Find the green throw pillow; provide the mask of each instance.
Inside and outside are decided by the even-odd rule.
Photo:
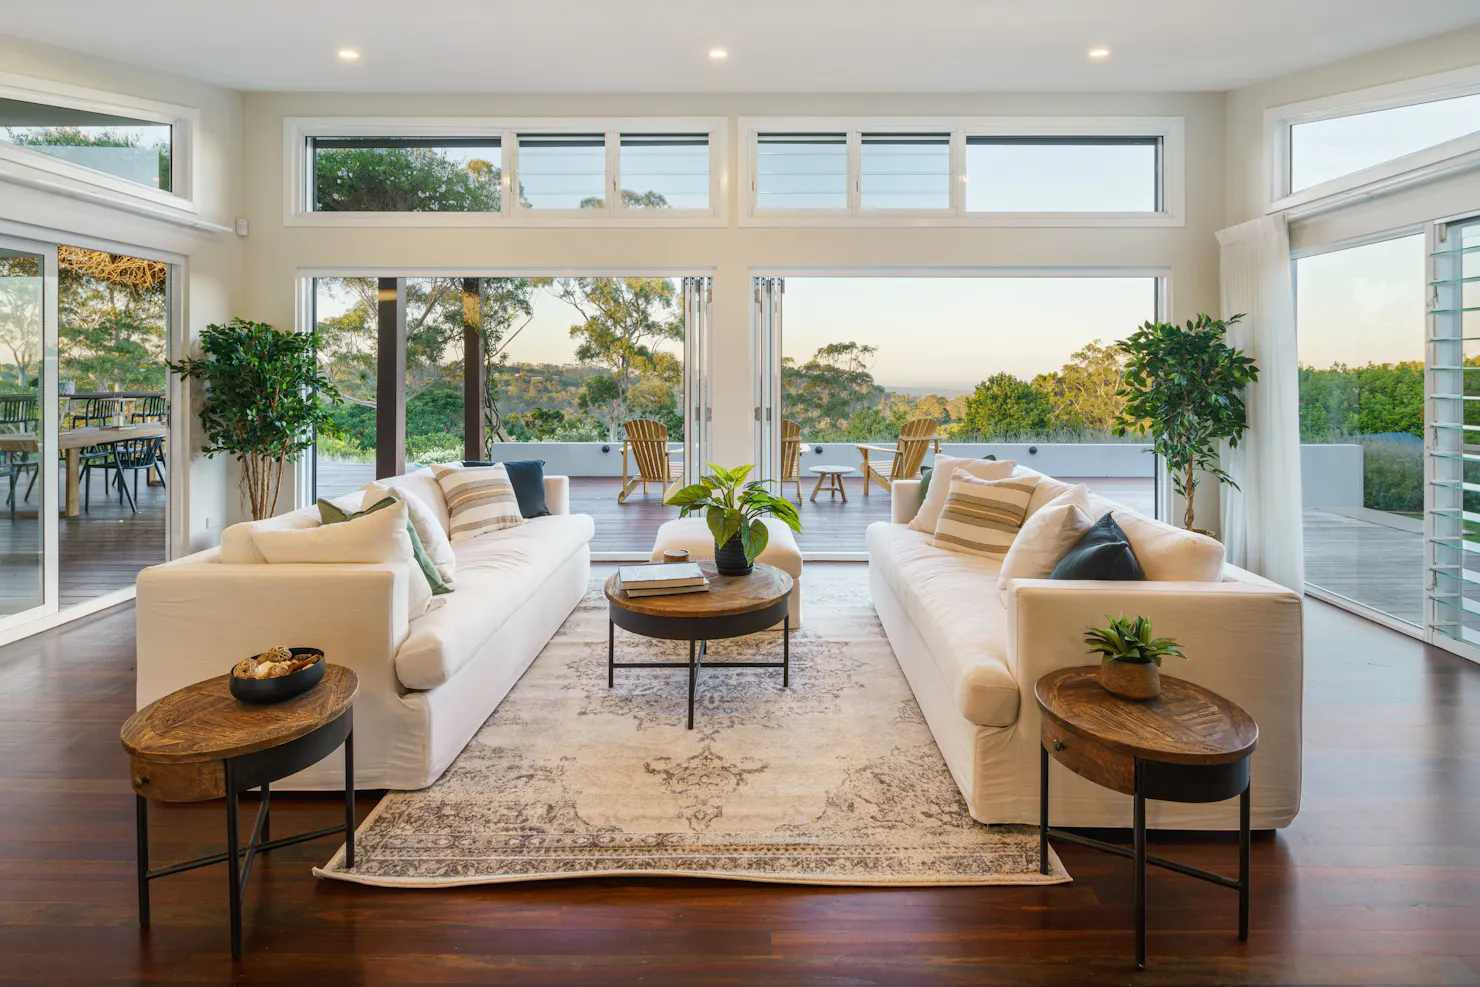
[[[927,495],[933,472],[933,467],[923,467],[921,470],[921,477],[919,489],[919,494],[920,502],[923,504]]]
[[[416,562],[429,584],[433,595],[444,595],[453,591],[442,579],[427,554],[423,544],[412,523],[408,520],[407,529]],[[397,503],[399,498],[387,496],[370,507],[358,512],[348,513],[330,502],[321,498],[317,501],[322,523],[326,525],[350,520],[367,515]]]

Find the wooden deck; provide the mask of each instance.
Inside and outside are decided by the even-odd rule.
[[[1421,521],[1416,531],[1330,511],[1309,508],[1304,511],[1305,582],[1413,624],[1423,623],[1424,589],[1423,540]]]
[[[59,606],[65,608],[132,585],[140,569],[166,561],[166,495],[163,487],[147,487],[141,479],[137,514],[105,493],[101,472],[91,477],[92,493],[91,509],[74,518],[61,518],[59,530]],[[34,491],[30,503],[22,499],[14,525],[7,510],[0,510],[0,614],[14,613],[40,604],[40,521],[35,512],[39,493]],[[16,493],[24,495],[24,483]]]

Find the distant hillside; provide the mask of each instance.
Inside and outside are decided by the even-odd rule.
[[[948,398],[972,394],[974,387],[954,387],[935,384],[915,384],[911,385],[879,383],[885,391],[897,393],[918,399],[928,395],[936,395],[944,398]]]

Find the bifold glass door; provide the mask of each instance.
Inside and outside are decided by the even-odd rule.
[[[1428,623],[1426,636],[1432,643],[1476,657],[1480,642],[1480,216],[1462,221],[1436,224],[1430,234],[1429,278],[1428,483],[1426,515]]]
[[[755,363],[754,372],[755,461],[757,468],[754,475],[759,478],[780,479],[782,412],[782,314],[785,280],[777,277],[759,277],[753,279],[754,321],[753,331]]]
[[[683,393],[687,411],[684,433],[684,469],[685,483],[696,483],[702,473],[704,459],[708,452],[710,430],[712,426],[712,408],[709,393],[709,381],[712,370],[710,358],[710,310],[712,302],[712,279],[708,277],[687,277],[682,280],[684,320],[684,337]]]
[[[0,494],[6,498],[0,512],[0,629],[58,610],[57,427],[57,251],[54,246],[0,237],[0,478]]]

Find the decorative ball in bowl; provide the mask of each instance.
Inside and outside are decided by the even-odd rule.
[[[233,667],[229,676],[229,688],[232,695],[240,701],[255,704],[268,704],[285,701],[307,692],[319,683],[325,674],[326,664],[322,650],[315,648],[297,648],[275,647],[264,653],[244,660]]]

